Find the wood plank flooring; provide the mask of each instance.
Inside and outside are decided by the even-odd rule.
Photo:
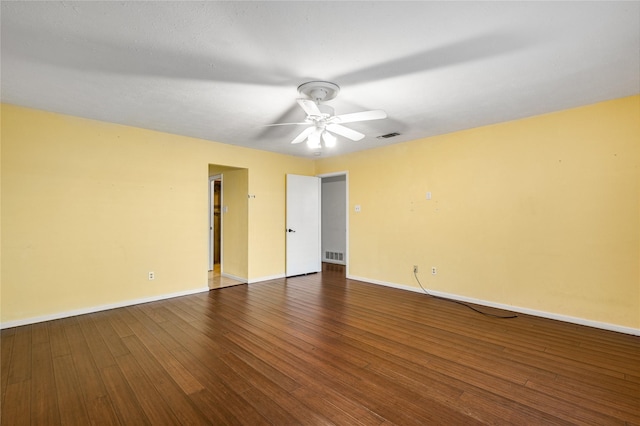
[[[184,297],[3,330],[1,334],[1,425],[186,425],[283,425],[544,424],[640,424],[640,341],[637,337],[523,315],[511,320],[483,316],[456,304],[415,293],[347,280],[341,266],[325,265],[321,274],[236,286]]]

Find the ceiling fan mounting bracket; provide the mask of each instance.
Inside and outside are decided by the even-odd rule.
[[[337,84],[325,81],[311,81],[300,85],[298,88],[298,92],[302,95],[304,95],[311,99],[317,103],[330,100],[336,97],[340,90],[339,86]]]

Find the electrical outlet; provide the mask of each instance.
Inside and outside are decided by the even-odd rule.
[[[155,273],[151,271],[148,274],[148,280],[154,280],[155,276]]]
[[[435,266],[434,266],[430,269],[432,269],[432,275],[436,275],[437,274],[437,270]]]
[[[418,273],[418,267],[419,266],[415,265],[413,267],[413,273],[416,274]]]

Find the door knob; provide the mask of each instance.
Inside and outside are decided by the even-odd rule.
[[[297,232],[295,230],[291,229],[287,229],[287,232]]]

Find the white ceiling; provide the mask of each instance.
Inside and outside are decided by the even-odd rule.
[[[329,80],[341,86],[338,97],[328,103],[340,114],[383,108],[388,114],[387,119],[345,125],[368,135],[358,143],[339,137],[338,146],[316,154],[325,157],[531,116],[640,93],[640,2],[381,2],[23,2],[1,1],[1,94],[2,102],[276,152],[311,157],[315,154],[305,144],[290,145],[303,126],[264,127],[269,123],[301,121],[305,115],[296,102],[298,85],[310,80]],[[397,131],[402,135],[382,141],[375,136]]]

